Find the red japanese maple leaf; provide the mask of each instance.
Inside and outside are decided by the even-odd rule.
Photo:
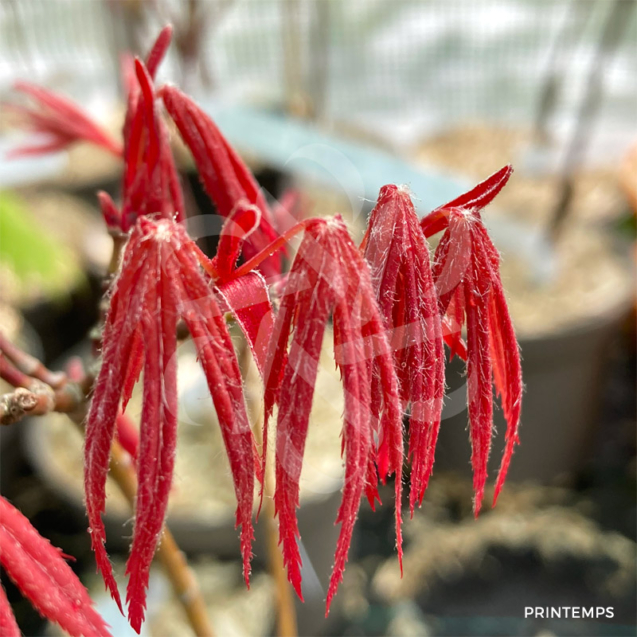
[[[327,599],[326,613],[341,580],[362,495],[366,491],[373,502],[377,480],[376,471],[370,471],[377,459],[378,453],[375,437],[380,437],[387,449],[386,471],[396,473],[396,516],[398,552],[401,556],[400,506],[403,449],[402,442],[402,418],[396,377],[382,319],[371,283],[368,266],[352,241],[342,220],[337,217],[329,220],[313,219],[305,222],[305,234],[290,271],[280,304],[266,366],[265,397],[264,460],[266,456],[267,425],[274,403],[278,402],[276,442],[276,486],[274,499],[284,559],[290,581],[301,598],[300,553],[296,542],[299,535],[296,512],[299,501],[299,482],[313,394],[325,326],[331,313],[333,320],[335,361],[342,374],[345,396],[343,451],[345,455],[345,479],[342,501],[337,518],[341,526]],[[381,399],[377,415],[372,412],[372,364],[378,371]],[[288,350],[287,344],[291,332],[292,339]]]
[[[16,83],[14,89],[32,98],[37,104],[37,109],[15,104],[5,104],[5,108],[19,114],[22,118],[25,127],[35,132],[45,134],[48,139],[39,143],[26,144],[11,151],[9,157],[43,154],[63,150],[75,142],[84,141],[97,145],[117,156],[122,156],[122,146],[98,125],[78,106],[66,98],[51,91],[28,82],[21,81]]]
[[[499,273],[500,257],[489,237],[480,215],[480,210],[490,203],[507,182],[513,171],[508,165],[464,195],[434,211],[421,222],[426,236],[446,228],[436,251],[433,271],[441,313],[446,314],[454,328],[450,336],[452,351],[462,352],[460,329],[466,323],[467,333],[466,356],[467,360],[468,396],[475,496],[474,509],[476,517],[481,507],[487,475],[487,465],[491,446],[493,409],[492,382],[500,396],[507,427],[505,449],[495,489],[494,505],[503,486],[515,444],[519,444],[518,430],[520,421],[522,392],[523,388],[519,350],[512,322],[509,313]]]
[[[246,239],[243,248],[244,256],[249,259],[266,248],[278,235],[273,226],[273,217],[268,204],[252,173],[209,116],[190,98],[173,86],[164,86],[160,91],[167,111],[175,122],[183,139],[190,149],[198,169],[203,184],[221,216],[228,217],[239,203],[244,202],[256,206],[261,214],[258,228]],[[281,254],[276,254],[261,263],[259,267],[266,277],[281,275]]]
[[[168,129],[161,117],[153,83],[153,78],[170,42],[172,28],[166,27],[161,32],[147,57],[147,65],[136,58],[134,65],[136,84],[130,79],[127,110],[124,128],[124,173],[122,186],[123,202],[120,212],[107,194],[103,192],[98,193],[103,215],[108,226],[127,232],[139,216],[151,214],[182,221],[185,214],[185,203],[169,140]]]
[[[180,222],[184,217],[184,200],[169,141],[168,131],[160,116],[151,76],[142,62],[136,59],[135,66],[141,91],[130,120],[130,127],[125,129],[125,168],[123,185],[124,203],[122,214],[124,231],[139,215],[158,213],[165,217],[175,218]]]
[[[251,550],[255,452],[255,445],[245,409],[241,375],[223,313],[199,265],[197,248],[180,225],[168,219],[155,221],[141,216],[131,232],[118,276],[113,283],[103,336],[102,365],[96,382],[86,425],[85,461],[85,492],[92,542],[99,568],[114,599],[121,605],[109,561],[104,548],[105,534],[101,517],[105,503],[105,487],[110,449],[120,405],[125,404],[142,367],[144,371],[143,403],[139,447],[137,455],[138,490],[133,541],[126,571],[130,576],[127,593],[129,620],[138,632],[143,620],[150,565],[162,531],[173,473],[177,428],[176,327],[178,317],[182,317],[190,331],[203,368],[217,413],[233,476],[238,503],[237,526],[241,526],[241,543],[246,584],[249,580]]]
[[[56,623],[65,631],[74,637],[110,635],[108,627],[96,610],[87,591],[64,559],[64,554],[39,534],[26,518],[4,498],[0,495],[0,562],[10,578],[41,615]],[[0,634],[4,637],[20,637],[20,632],[4,590],[0,584]]]
[[[410,505],[412,516],[416,502],[421,503],[433,468],[434,455],[440,423],[444,392],[444,357],[441,322],[427,244],[419,226],[419,221],[407,188],[389,185],[381,188],[377,204],[370,216],[368,228],[361,247],[371,268],[371,278],[390,338],[403,406],[411,405],[409,432],[409,453],[412,465],[411,474]],[[382,394],[376,390],[372,392],[372,403]],[[386,462],[381,453],[381,465]]]

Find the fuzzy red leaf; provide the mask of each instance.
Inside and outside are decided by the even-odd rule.
[[[478,230],[481,235],[483,250],[488,256],[487,264],[489,267],[492,284],[489,309],[489,321],[490,351],[493,369],[493,378],[496,391],[500,398],[507,426],[505,449],[495,488],[493,504],[495,504],[503,486],[514,449],[514,445],[520,443],[518,431],[521,414],[521,407],[523,388],[520,355],[514,328],[508,309],[503,287],[499,275],[499,256],[489,237],[485,228],[481,225]]]
[[[146,58],[146,65],[150,77],[154,79],[156,75],[159,66],[163,60],[172,40],[173,29],[172,25],[166,25],[160,32],[158,36]]]
[[[505,449],[495,489],[494,504],[504,483],[515,444],[519,443],[518,433],[523,388],[519,350],[512,323],[508,310],[499,273],[499,256],[479,215],[479,208],[449,208],[447,229],[437,248],[433,271],[439,298],[440,310],[453,325],[452,348],[462,355],[461,328],[466,321],[467,331],[466,351],[469,411],[475,496],[474,511],[477,516],[481,507],[487,475],[487,466],[491,445],[493,410],[493,397],[492,382],[500,396],[507,425]],[[477,200],[481,205],[499,190],[510,174],[511,170],[507,167],[485,182],[493,181],[492,188],[484,188],[484,193],[464,197],[471,207]]]
[[[162,283],[163,274],[160,264],[161,241],[147,235],[141,222],[134,229],[125,251],[121,272],[114,283],[110,307],[104,327],[102,368],[96,382],[87,421],[85,451],[85,484],[87,509],[93,546],[99,568],[112,595],[121,606],[109,562],[104,549],[105,534],[101,517],[105,502],[105,485],[110,449],[121,399],[127,388],[130,364],[138,338],[138,325],[142,324],[148,334],[144,344],[147,372],[151,375],[149,353],[154,354],[153,363],[158,357],[157,343],[151,340],[157,328],[149,324],[148,313],[171,315],[171,309],[166,307],[168,300],[159,306],[156,287]],[[154,496],[156,491],[150,483],[148,463],[160,463],[160,453],[170,456],[171,449],[152,449],[149,453],[148,432],[170,426],[176,428],[176,419],[162,420],[157,412],[152,415],[156,422],[148,422],[149,418],[142,416],[141,451],[138,456],[139,492],[133,547],[139,547],[139,537],[146,539],[146,530],[153,525],[147,519],[147,505],[143,494],[150,493]],[[156,523],[158,517],[161,528],[165,512],[165,502],[156,501],[151,508]],[[154,389],[146,381],[144,389],[144,404],[152,400]],[[138,618],[139,595],[135,595],[132,601],[132,618]],[[153,381],[159,386],[166,381],[158,366]],[[147,562],[149,566],[159,534],[158,530]],[[174,391],[167,391],[167,400],[171,399]],[[169,485],[172,473],[165,475]]]
[[[293,264],[281,299],[266,367],[265,386],[266,441],[267,423],[275,401],[279,404],[276,440],[276,488],[274,498],[284,559],[290,582],[301,597],[300,553],[297,545],[298,529],[296,509],[299,503],[299,480],[320,353],[326,321],[333,315],[335,360],[342,373],[345,396],[343,439],[346,470],[343,498],[337,518],[341,526],[327,599],[327,610],[342,578],[361,497],[368,487],[369,463],[376,455],[373,432],[377,424],[370,408],[371,396],[372,360],[378,359],[383,400],[379,416],[391,447],[391,467],[396,473],[397,490],[400,491],[402,464],[402,424],[397,382],[381,315],[374,296],[367,265],[352,242],[342,221],[337,218],[327,221],[318,219],[307,222],[305,235]],[[400,498],[397,502],[397,531],[400,552]],[[287,341],[292,331],[293,337],[287,354]]]
[[[162,531],[172,480],[177,439],[176,327],[178,308],[175,285],[165,264],[169,254],[169,247],[165,241],[155,239],[157,245],[148,258],[150,274],[141,325],[144,331],[145,350],[144,363],[144,390],[137,469],[138,483],[134,536],[126,571],[130,575],[127,596],[131,626],[139,633],[144,616],[145,600],[151,562]],[[157,235],[157,227],[146,222],[146,232]]]
[[[0,634],[4,637],[21,637],[21,634],[4,589],[0,583]]]
[[[128,231],[139,216],[152,215],[183,221],[185,214],[185,203],[169,140],[168,130],[159,113],[153,81],[159,65],[164,57],[172,37],[172,26],[165,26],[160,33],[147,57],[147,64],[127,56],[122,59],[123,77],[127,92],[127,110],[123,129],[124,139],[124,171],[122,183],[123,200],[121,213],[104,193],[99,196],[103,214],[109,228],[117,227],[124,232]]]
[[[376,207],[372,211],[362,247],[371,269],[371,278],[390,338],[404,408],[411,404],[409,455],[412,461],[410,499],[410,506],[412,515],[416,503],[420,504],[433,469],[434,455],[440,423],[444,391],[444,357],[441,322],[427,244],[419,227],[419,221],[409,194],[405,188],[391,185],[381,189]],[[379,396],[379,392],[373,392],[372,402]]]
[[[277,237],[270,209],[262,192],[251,172],[208,115],[187,96],[173,86],[163,86],[161,93],[166,109],[176,124],[182,137],[192,153],[205,189],[215,204],[219,214],[224,217],[228,217],[238,203],[244,200],[258,208],[261,213],[260,227],[245,240],[244,255],[249,259],[263,249]],[[281,274],[281,254],[276,254],[263,262],[260,267],[264,275],[268,277]]]
[[[138,488],[133,544],[127,566],[129,578],[127,597],[131,625],[139,632],[143,620],[150,565],[162,531],[173,473],[177,428],[176,330],[178,316],[182,317],[190,329],[207,377],[230,460],[238,501],[237,523],[242,525],[241,535],[246,581],[249,573],[253,531],[251,521],[255,462],[254,441],[246,414],[238,364],[222,313],[198,264],[196,247],[180,225],[170,220],[153,221],[144,217],[138,220],[126,247],[120,272],[114,283],[103,335],[103,358],[88,417],[85,451],[85,488],[91,534],[98,565],[114,598],[119,599],[104,546],[105,534],[100,514],[104,511],[105,485],[110,447],[120,404],[129,395],[131,378],[136,378],[141,360],[144,368],[143,404],[137,460]]]
[[[218,417],[224,443],[229,460],[238,504],[236,514],[236,527],[241,526],[241,542],[245,582],[249,585],[251,546],[253,537],[252,516],[254,481],[254,472],[257,462],[255,442],[246,412],[241,374],[223,313],[211,293],[208,283],[201,274],[194,249],[188,250],[175,251],[181,275],[175,279],[179,287],[181,314],[190,330],[205,374]],[[182,243],[186,243],[185,231],[181,238]],[[188,239],[190,246],[194,247],[194,243]]]
[[[41,615],[56,623],[69,634],[75,637],[109,635],[108,627],[95,609],[90,596],[73,571],[65,562],[60,550],[54,547],[34,529],[28,520],[4,498],[0,496],[0,562],[9,576],[20,590],[31,602]],[[20,635],[3,590],[0,586],[0,635]]]
[[[20,114],[24,119],[25,126],[34,131],[48,135],[50,140],[41,144],[24,146],[11,151],[10,156],[15,157],[24,155],[41,154],[64,149],[76,142],[83,141],[95,144],[118,156],[122,156],[122,147],[80,108],[70,100],[53,92],[28,82],[21,81],[14,85],[15,90],[26,94],[37,103],[38,109],[14,105],[7,105],[8,109]]]
[[[132,233],[125,251],[119,275],[112,285],[110,304],[104,327],[101,369],[95,383],[86,425],[84,480],[87,512],[92,544],[98,567],[112,596],[122,611],[121,601],[104,546],[105,532],[101,516],[105,508],[105,487],[111,446],[136,329],[141,320],[146,294],[148,276],[146,244],[142,244],[143,231],[138,226]]]
[[[235,267],[245,241],[259,226],[262,215],[256,206],[242,200],[226,219],[222,228],[215,258],[209,259],[202,253],[198,253],[199,261],[213,279],[217,296],[224,311],[231,312],[239,324],[247,339],[260,373],[263,374],[263,369],[274,318],[267,285],[259,272],[249,271],[238,277]],[[270,254],[257,254],[267,259]]]
[[[490,203],[504,187],[513,173],[512,165],[506,165],[469,191],[444,205],[439,207],[422,219],[421,227],[426,237],[430,237],[445,229],[449,222],[449,212],[454,209],[470,211],[474,211],[476,214]]]
[[[120,73],[121,81],[126,93],[128,105],[124,129],[125,133],[128,131],[131,117],[134,113],[136,101],[139,96],[140,89],[136,74],[135,63],[135,56],[127,52],[120,54]],[[166,25],[160,32],[149,52],[146,57],[145,64],[151,79],[155,79],[158,69],[162,62],[166,54],[172,40],[173,30],[172,25]]]
[[[125,164],[123,188],[122,230],[127,231],[139,216],[159,213],[160,217],[173,218],[180,222],[184,217],[185,206],[182,192],[169,141],[168,131],[159,114],[151,75],[140,60],[135,60],[135,71],[140,90],[138,94],[129,98],[127,121],[124,131],[125,141],[124,156]]]

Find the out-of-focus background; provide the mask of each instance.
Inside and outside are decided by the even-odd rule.
[[[11,86],[19,78],[42,84],[77,101],[117,135],[124,115],[120,60],[125,52],[145,53],[163,24],[173,22],[176,36],[158,78],[182,86],[214,117],[224,134],[240,150],[273,200],[292,186],[313,215],[343,214],[358,239],[381,185],[407,183],[421,214],[446,202],[509,162],[516,168],[510,183],[483,216],[503,257],[502,276],[521,343],[526,390],[519,447],[498,506],[473,520],[464,376],[456,360],[448,368],[448,392],[433,477],[421,510],[405,524],[405,576],[400,579],[394,546],[391,484],[376,514],[363,504],[343,584],[328,622],[321,612],[337,533],[332,524],[340,495],[340,389],[327,353],[319,378],[303,479],[300,516],[306,605],[296,605],[302,635],[634,635],[636,622],[635,357],[634,285],[637,191],[637,5],[631,0],[5,0],[0,3],[0,100],[21,101]],[[55,367],[86,351],[87,333],[97,320],[97,304],[110,247],[96,206],[96,188],[118,195],[122,166],[102,151],[79,145],[66,152],[15,161],[5,154],[27,138],[4,111],[0,125],[0,329]],[[265,567],[262,537],[257,538],[254,588],[247,593],[241,584],[238,542],[232,527],[233,494],[213,411],[193,352],[184,345],[180,355],[180,441],[169,523],[196,569],[218,635],[268,635],[274,632],[274,587]],[[81,439],[60,415],[1,429],[1,489],[49,539],[78,560],[74,563],[117,635],[129,634],[96,577],[81,503]],[[153,574],[146,636],[183,635],[188,630],[160,570]],[[205,245],[213,240],[205,216],[214,213],[185,148],[174,139],[194,231]],[[131,531],[130,514],[114,488],[106,516],[111,550],[121,574]],[[591,619],[524,619],[524,607],[612,607],[614,616]],[[25,635],[54,634],[2,576]],[[504,426],[498,413],[491,475],[499,463]]]

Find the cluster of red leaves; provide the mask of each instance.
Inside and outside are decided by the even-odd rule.
[[[508,425],[506,446],[495,494],[500,492],[518,435],[522,388],[519,353],[499,275],[499,257],[481,220],[479,211],[497,195],[512,173],[508,166],[465,194],[419,220],[405,187],[383,187],[360,249],[354,245],[341,219],[306,219],[289,228],[279,227],[254,177],[209,117],[189,98],[173,87],[153,88],[153,77],[170,41],[171,29],[163,29],[145,64],[136,59],[127,73],[129,95],[124,137],[123,201],[121,211],[107,195],[99,195],[107,225],[129,235],[123,258],[109,294],[110,306],[104,326],[102,360],[88,415],[85,454],[86,504],[97,564],[113,597],[122,605],[104,546],[103,514],[110,447],[116,431],[136,459],[139,485],[133,542],[127,566],[129,621],[138,632],[143,621],[150,565],[162,531],[172,479],[177,434],[176,325],[182,318],[194,341],[217,413],[234,481],[246,584],[250,573],[254,477],[262,481],[267,455],[267,424],[278,405],[275,458],[275,505],[285,565],[294,588],[301,596],[301,560],[296,512],[306,437],[325,326],[332,318],[335,362],[341,373],[345,397],[342,448],[345,465],[343,496],[337,519],[341,526],[327,599],[327,611],[341,580],[362,495],[366,495],[373,509],[378,497],[377,483],[395,474],[397,548],[402,570],[401,500],[404,453],[402,415],[409,408],[410,510],[421,503],[432,472],[444,393],[444,345],[467,361],[469,410],[477,515],[483,497],[492,430],[493,384],[500,396]],[[185,207],[166,130],[159,107],[162,102],[192,153],[206,189],[225,221],[214,258],[206,258],[180,225]],[[243,330],[264,380],[264,442],[260,462],[244,404],[242,378],[223,314],[231,312]],[[267,283],[281,280],[282,253],[289,238],[301,231],[305,233],[279,296],[278,313],[273,312]],[[123,412],[143,368],[143,403],[139,444]],[[444,230],[432,268],[426,238]],[[467,324],[466,345],[460,330]]]
[[[43,616],[56,623],[72,637],[100,635],[109,635],[108,627],[94,607],[89,594],[65,560],[64,554],[36,531],[27,519],[4,498],[0,495],[0,563],[10,578],[38,611]],[[0,584],[0,634],[4,637],[20,637],[20,632],[4,590]]]
[[[519,350],[512,322],[508,310],[499,272],[500,257],[489,237],[479,212],[491,202],[504,186],[512,173],[512,167],[506,166],[467,193],[438,209],[422,221],[424,234],[429,235],[447,227],[436,251],[433,270],[441,314],[445,315],[451,328],[449,339],[451,351],[462,355],[467,361],[467,385],[475,494],[474,511],[477,517],[481,507],[487,475],[487,465],[491,447],[493,411],[493,383],[500,398],[507,425],[505,450],[495,488],[494,505],[503,486],[515,444],[519,442],[518,434],[523,386]],[[465,323],[467,330],[467,345],[462,344],[461,330]]]
[[[113,597],[119,602],[119,595],[104,548],[105,534],[101,517],[105,504],[105,488],[110,450],[120,406],[126,406],[134,384],[143,368],[143,405],[140,429],[140,444],[137,456],[138,490],[133,541],[126,571],[130,576],[127,593],[129,618],[134,629],[139,631],[143,619],[150,566],[163,526],[173,474],[177,429],[176,328],[178,317],[182,318],[190,331],[203,368],[218,416],[232,471],[238,503],[236,521],[241,527],[241,542],[246,583],[249,577],[252,537],[252,510],[254,485],[255,445],[245,409],[240,371],[223,313],[199,265],[198,250],[181,225],[167,219],[155,221],[142,216],[131,231],[119,275],[112,285],[109,311],[104,326],[102,364],[96,383],[87,420],[85,451],[85,489],[91,536],[98,564]]]
[[[133,64],[134,74],[129,74],[127,81],[128,91],[128,102],[124,131],[124,172],[122,186],[122,208],[120,212],[105,192],[98,193],[107,227],[127,232],[138,217],[151,214],[166,218],[184,219],[185,203],[171,149],[167,127],[160,115],[153,83],[153,79],[170,43],[172,27],[164,27],[149,54],[145,64],[136,58]]]
[[[500,396],[508,425],[506,446],[493,503],[502,487],[518,434],[522,389],[519,351],[499,276],[499,257],[478,214],[493,199],[509,179],[512,169],[507,166],[464,195],[432,212],[420,224],[406,188],[391,186],[382,188],[361,246],[369,270],[340,221],[309,220],[304,223],[306,233],[293,264],[281,300],[270,347],[265,379],[265,426],[276,402],[279,407],[276,440],[276,481],[275,502],[288,577],[300,596],[301,579],[296,508],[299,503],[299,482],[313,392],[325,323],[332,313],[336,361],[342,373],[345,393],[343,448],[345,452],[345,485],[337,522],[342,523],[327,601],[327,610],[341,578],[361,495],[364,489],[373,508],[377,496],[376,481],[396,472],[396,517],[398,554],[401,559],[400,502],[403,449],[399,407],[411,406],[409,448],[411,463],[410,509],[421,503],[432,470],[444,395],[443,322],[450,351],[468,360],[468,395],[474,477],[476,516],[483,498],[492,433],[492,381]],[[445,229],[432,268],[425,237]],[[461,328],[466,321],[468,330],[467,345],[462,341]]]
[[[268,420],[276,401],[278,405],[276,441],[276,487],[274,498],[284,558],[290,581],[301,597],[300,553],[297,544],[298,530],[296,511],[299,501],[299,483],[314,388],[325,326],[331,313],[333,320],[335,361],[341,372],[345,395],[345,407],[342,443],[346,466],[342,500],[337,519],[341,526],[327,599],[327,610],[341,580],[362,495],[366,491],[371,503],[377,496],[376,463],[383,467],[385,473],[396,473],[396,518],[398,551],[401,556],[400,504],[403,450],[402,441],[402,415],[391,351],[385,335],[383,320],[375,300],[368,269],[360,252],[353,243],[343,222],[337,217],[332,220],[313,219],[306,224],[304,237],[292,266],[283,292],[270,346],[265,378],[265,420],[263,457],[265,462]],[[378,401],[376,412],[372,410],[372,369],[378,377]],[[375,435],[381,439],[386,461],[379,463],[379,449],[374,442]],[[292,331],[293,335],[288,351],[287,344]]]

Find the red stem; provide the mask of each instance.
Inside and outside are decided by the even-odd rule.
[[[23,351],[12,343],[0,332],[0,352],[19,370],[28,376],[35,378],[56,389],[61,387],[66,381],[66,375],[62,372],[52,372],[45,367],[40,361]]]
[[[0,377],[9,384],[14,387],[21,387],[26,388],[30,387],[32,379],[28,376],[16,368],[8,361],[6,357],[0,354]]]
[[[238,278],[247,274],[256,268],[266,259],[271,256],[277,251],[294,236],[305,229],[306,225],[311,220],[307,219],[297,223],[259,252],[234,271],[232,278]]]

